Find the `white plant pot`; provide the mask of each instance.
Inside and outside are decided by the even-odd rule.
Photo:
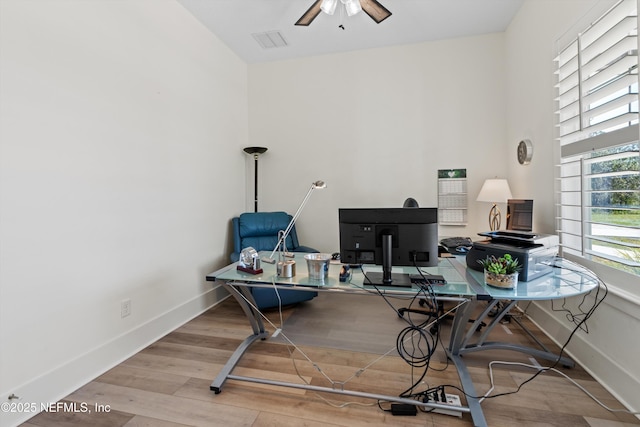
[[[517,285],[518,281],[519,271],[511,274],[499,274],[491,272],[484,270],[484,280],[487,285],[499,288],[505,288],[509,289],[513,288]]]

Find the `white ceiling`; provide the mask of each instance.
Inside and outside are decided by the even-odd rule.
[[[505,30],[524,0],[378,0],[393,14],[378,25],[364,12],[349,18],[338,9],[332,17],[321,12],[308,27],[293,25],[315,0],[177,0],[240,57],[248,63],[253,63],[403,44],[500,32]],[[270,31],[279,31],[287,43],[287,47],[263,49],[251,34]],[[340,23],[344,26],[344,30],[339,28]]]

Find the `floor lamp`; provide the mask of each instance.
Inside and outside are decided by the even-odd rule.
[[[258,212],[258,159],[259,155],[267,151],[267,148],[263,147],[244,147],[244,152],[248,154],[253,155],[254,159],[254,212]]]

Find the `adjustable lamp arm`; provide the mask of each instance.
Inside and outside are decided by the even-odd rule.
[[[326,184],[322,181],[318,180],[320,181],[313,182],[304,199],[292,218],[286,229],[285,229],[268,259],[262,259],[265,261],[270,263],[274,262],[273,257],[275,253],[285,241],[287,237],[291,231],[296,221],[310,197],[312,192],[316,189],[321,189],[326,188]]]

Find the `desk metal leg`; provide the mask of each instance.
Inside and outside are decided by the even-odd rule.
[[[492,321],[488,325],[479,338],[476,345],[481,346],[485,341],[490,333],[500,322],[504,317],[517,302],[514,300],[509,303],[504,305],[494,316]],[[497,306],[499,301],[495,300],[483,311],[481,317],[482,319],[486,318],[493,307]]]
[[[485,342],[488,335],[492,330],[515,304],[515,300],[505,305],[488,324],[486,328],[474,344],[469,343],[473,338],[477,328],[481,321],[487,317],[489,313],[497,304],[497,300],[488,301],[486,307],[471,326],[467,329],[467,325],[472,315],[484,301],[473,300],[468,302],[457,309],[453,322],[450,342],[447,351],[447,355],[455,364],[468,405],[475,426],[487,426],[486,421],[471,377],[462,356],[463,354],[486,350],[507,350],[516,351],[534,356],[534,357],[554,362],[558,360],[564,366],[570,367],[574,366],[574,362],[566,357],[561,357],[549,351],[543,345],[541,350],[525,346],[500,342]],[[534,340],[539,343],[538,339]]]
[[[553,362],[558,361],[563,366],[570,368],[575,366],[575,362],[571,359],[567,357],[559,357],[559,355],[542,350],[532,348],[525,346],[500,342],[488,342],[478,346],[469,346],[464,348],[459,351],[460,355],[473,352],[487,350],[506,350],[515,351],[533,356],[533,357]]]
[[[476,331],[480,330],[480,326],[482,325],[484,320],[493,309],[499,302],[495,300],[493,301],[488,301],[486,307],[482,312],[476,319],[468,329],[463,342],[459,343],[462,348],[472,339]],[[485,330],[482,336],[486,336],[494,327],[491,323],[486,326]],[[475,300],[470,306],[474,309],[480,304]],[[460,326],[464,328],[464,324]],[[471,313],[469,313],[470,318]]]
[[[248,348],[258,339],[265,339],[268,334],[265,331],[260,312],[252,307],[255,303],[247,286],[238,286],[228,283],[223,285],[239,303],[252,326],[254,333],[248,337],[239,345],[210,386],[210,390],[217,394],[221,393],[223,386],[227,379],[242,381],[322,392],[361,397],[413,405],[429,409],[440,409],[465,413],[472,411],[467,407],[456,407],[436,402],[421,402],[410,398],[347,390],[343,387],[327,387],[278,381],[260,378],[235,375],[232,372]],[[484,427],[487,423],[480,423],[476,425]],[[480,418],[483,415],[480,410]]]
[[[540,347],[547,352],[552,352],[532,333],[529,329],[529,328],[524,325],[518,317],[511,317],[511,321],[512,320],[517,323],[520,327],[531,339],[537,343],[539,347]]]
[[[214,391],[216,395],[220,393],[223,385],[229,377],[236,365],[242,357],[245,351],[250,347],[252,343],[260,337],[259,335],[252,335],[248,337],[239,345],[210,386],[210,390]]]
[[[241,286],[237,287],[230,284],[223,285],[236,300],[243,310],[253,330],[253,334],[247,337],[237,348],[212,383],[209,389],[219,394],[223,385],[247,349],[258,339],[265,339],[267,336],[260,313],[254,308],[255,302],[248,287]]]
[[[487,424],[470,374],[460,354],[460,350],[467,341],[465,331],[475,307],[477,307],[477,301],[470,301],[456,309],[452,328],[451,339],[447,351],[447,355],[453,362],[456,367],[458,374],[473,421],[475,427],[485,427]],[[471,327],[472,332],[476,330],[477,325],[474,323]]]
[[[261,313],[255,308],[256,304],[249,287],[243,286],[235,286],[231,284],[225,284],[224,287],[237,301],[244,312],[253,330],[254,334],[265,334],[264,324],[262,320]]]
[[[489,334],[500,322],[509,311],[518,303],[514,300],[502,306],[480,336],[475,343],[469,343],[475,330],[474,328],[470,329],[457,349],[457,353],[461,355],[467,353],[486,350],[506,350],[515,351],[530,355],[537,358],[553,362],[557,361],[566,367],[571,367],[575,366],[575,362],[567,357],[562,357],[549,351],[546,347],[541,344],[539,340],[534,337],[531,332],[525,329],[526,332],[533,338],[535,342],[541,346],[542,350],[521,345],[499,342],[485,342]],[[497,305],[498,300],[492,300],[476,321],[478,322],[486,318],[491,309]]]

